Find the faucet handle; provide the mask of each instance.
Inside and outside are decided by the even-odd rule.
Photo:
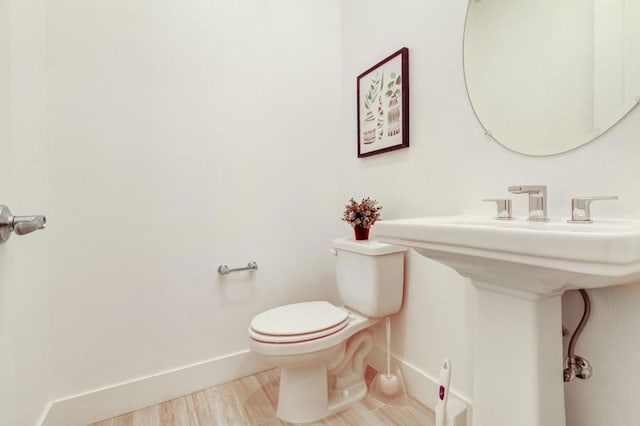
[[[509,220],[513,219],[512,214],[512,199],[485,199],[482,201],[489,202],[496,202],[497,206],[497,215],[494,219],[503,220]]]
[[[618,196],[582,196],[578,197],[571,198],[571,219],[566,222],[573,223],[592,223],[593,221],[590,216],[590,206],[593,201],[600,200],[613,200],[618,199]]]

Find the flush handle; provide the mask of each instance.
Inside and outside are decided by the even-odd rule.
[[[579,197],[575,197],[571,199],[571,219],[566,222],[573,223],[581,223],[583,224],[592,223],[593,221],[590,216],[590,206],[593,201],[602,200],[613,200],[618,199],[618,196],[583,196]]]

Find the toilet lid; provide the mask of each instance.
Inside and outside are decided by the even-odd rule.
[[[321,301],[315,301],[286,305],[274,308],[257,315],[251,322],[250,333],[252,338],[263,341],[278,343],[287,343],[320,338],[335,333],[346,326],[349,317],[348,313],[327,302]]]

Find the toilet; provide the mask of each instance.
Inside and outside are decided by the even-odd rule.
[[[285,305],[268,310],[254,317],[249,328],[250,348],[268,363],[281,369],[278,403],[276,414],[283,421],[299,424],[316,421],[348,407],[364,398],[368,392],[365,380],[366,359],[374,345],[373,333],[370,328],[386,316],[398,313],[402,304],[404,281],[404,254],[406,248],[373,241],[357,241],[345,239],[337,239],[332,242],[332,252],[336,258],[336,280],[341,301],[345,306],[337,306],[325,301],[315,301]]]

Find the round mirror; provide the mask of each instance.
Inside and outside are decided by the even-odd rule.
[[[489,136],[507,148],[520,153],[539,156],[556,154],[576,148],[596,138],[614,125],[640,101],[640,0],[470,0],[464,34],[464,71],[468,94],[477,117]]]

